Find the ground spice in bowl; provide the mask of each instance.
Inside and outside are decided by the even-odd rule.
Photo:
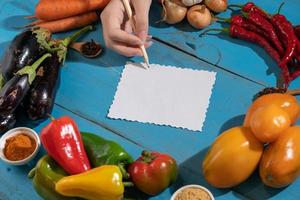
[[[32,137],[22,133],[17,135],[16,135],[7,139],[6,140],[5,146],[4,149],[4,156],[9,160],[13,161],[17,161],[22,160],[28,157],[33,153],[36,148],[36,142]]]
[[[208,193],[204,190],[200,188],[196,187],[188,187],[179,192],[176,196],[174,200],[212,200],[212,199]]]

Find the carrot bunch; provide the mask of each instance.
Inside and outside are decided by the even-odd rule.
[[[62,32],[86,26],[95,22],[99,19],[97,11],[102,9],[108,4],[110,0],[40,0],[35,9],[35,15],[31,17],[37,19],[25,27],[30,27],[35,26],[48,29],[51,33]]]

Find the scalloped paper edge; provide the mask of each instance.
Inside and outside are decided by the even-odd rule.
[[[206,121],[206,117],[212,96],[212,92],[216,83],[217,73],[218,72],[213,71],[198,69],[187,68],[174,66],[157,64],[150,64],[150,66],[153,65],[159,65],[160,67],[171,68],[176,68],[184,70],[193,71],[198,71],[196,72],[202,71],[209,72],[213,74],[214,75],[213,79],[213,83],[211,88],[210,93],[208,100],[208,105],[204,113],[204,120],[199,130],[192,129],[184,127],[173,125],[161,123],[152,122],[134,119],[123,118],[115,117],[109,117],[110,111],[115,102],[115,98],[118,91],[123,80],[124,72],[126,68],[129,64],[134,65],[136,65],[138,67],[145,67],[146,65],[146,63],[139,63],[127,62],[121,73],[121,75],[118,83],[117,88],[114,95],[112,103],[108,109],[107,118],[114,120],[121,120],[129,122],[137,122],[145,124],[154,125],[164,126],[168,127],[197,132],[199,131],[201,132],[202,131]]]

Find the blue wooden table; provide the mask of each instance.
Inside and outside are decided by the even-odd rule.
[[[256,173],[240,186],[231,189],[223,190],[213,188],[205,181],[201,172],[201,162],[208,148],[214,140],[222,131],[242,123],[244,115],[251,102],[253,95],[266,86],[275,86],[279,75],[279,71],[275,63],[261,48],[251,44],[233,40],[223,35],[210,35],[199,39],[198,35],[202,32],[191,28],[186,22],[173,26],[155,22],[159,20],[161,8],[158,4],[153,3],[150,15],[150,32],[154,37],[154,44],[148,51],[151,63],[179,66],[188,68],[209,70],[217,73],[217,79],[210,102],[206,120],[202,132],[196,132],[163,126],[108,119],[106,116],[113,99],[119,79],[125,63],[130,60],[136,62],[143,61],[139,58],[127,59],[107,49],[101,57],[91,60],[82,57],[75,52],[70,51],[65,66],[62,70],[61,82],[56,99],[53,116],[69,115],[75,119],[81,130],[94,132],[108,139],[113,140],[123,145],[136,159],[143,149],[154,150],[169,153],[175,157],[180,167],[180,174],[177,182],[158,196],[149,199],[168,200],[174,191],[181,186],[193,183],[202,185],[210,189],[217,200],[251,199],[260,200],[268,199],[279,200],[300,200],[298,189],[300,185],[300,179],[284,189],[272,189],[264,186]],[[26,176],[37,160],[45,152],[41,151],[38,157],[28,165],[20,167],[15,167],[0,163],[0,200],[38,200],[39,198]],[[26,21],[23,17],[33,14],[37,0],[0,0],[0,56],[2,56],[6,47],[15,35],[21,31],[14,27],[25,25]],[[295,24],[300,24],[300,20],[298,12],[300,8],[300,0],[286,0],[282,12]],[[255,2],[269,12],[274,13],[282,1],[277,0],[263,1],[256,0]],[[97,25],[97,29],[82,39],[86,40],[92,38],[103,43],[101,25]],[[33,128],[38,131],[50,121],[46,121]],[[300,82],[300,78],[292,83],[291,88],[296,88]],[[245,0],[229,0],[229,3],[245,3]],[[220,16],[230,16],[231,12],[227,11]],[[210,27],[220,27],[220,24],[214,24]],[[63,37],[64,33],[57,36]]]

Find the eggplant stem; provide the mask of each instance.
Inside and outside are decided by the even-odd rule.
[[[70,36],[64,39],[59,42],[58,43],[59,50],[57,52],[58,58],[59,56],[59,61],[63,63],[64,64],[66,58],[68,47],[71,43],[78,39],[78,37],[87,32],[93,30],[93,26],[89,25],[76,32]]]
[[[4,86],[5,82],[2,72],[0,75],[0,89]]]
[[[26,66],[17,72],[16,74],[20,75],[24,75],[27,74],[28,76],[28,81],[30,85],[31,85],[36,76],[36,71],[37,69],[43,61],[47,58],[53,56],[49,53],[48,53],[46,54],[45,54],[36,61],[30,66]]]

